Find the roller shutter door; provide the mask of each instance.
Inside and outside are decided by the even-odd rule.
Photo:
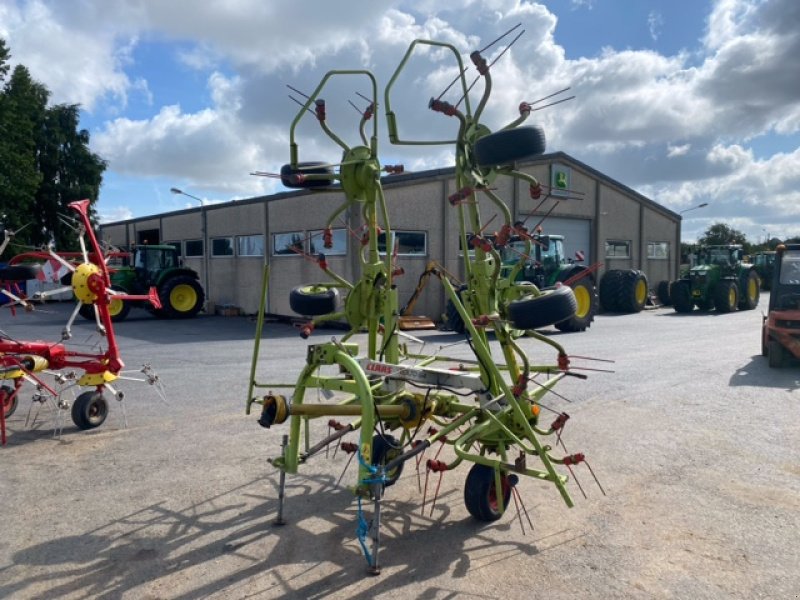
[[[584,264],[588,266],[596,260],[593,256],[591,241],[591,221],[587,219],[576,219],[568,218],[548,217],[542,225],[544,234],[558,234],[564,236],[565,254],[567,258],[574,258],[577,251],[581,252],[585,255]],[[529,217],[526,225],[531,226],[536,223],[535,217]]]

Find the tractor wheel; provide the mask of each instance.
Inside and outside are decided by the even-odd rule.
[[[295,313],[309,317],[319,316],[329,314],[336,311],[338,304],[338,291],[334,288],[326,286],[322,286],[312,285],[299,286],[291,290],[289,299],[290,307]]]
[[[158,316],[163,316],[167,318],[188,318],[196,316],[203,306],[205,298],[202,286],[193,278],[185,275],[179,275],[169,279],[161,285],[158,292],[162,307]]]
[[[691,313],[694,308],[694,303],[691,294],[691,284],[687,281],[680,280],[672,282],[670,286],[670,290],[669,294],[672,300],[673,306],[676,312],[681,313]]]
[[[599,300],[601,307],[604,312],[614,312],[619,310],[617,304],[618,296],[616,292],[625,271],[617,270],[610,270],[605,273],[600,282],[599,291]]]
[[[461,334],[465,333],[466,329],[466,326],[453,301],[448,299],[445,311],[445,320],[449,329],[454,332]],[[462,294],[468,287],[464,285],[456,289],[456,292],[459,298],[462,298]]]
[[[108,404],[101,392],[95,391],[88,391],[79,395],[72,407],[71,414],[74,423],[80,430],[87,430],[95,428],[101,425],[106,419],[108,412]]]
[[[739,310],[752,310],[757,307],[760,297],[760,284],[758,276],[755,271],[751,270],[748,273],[744,284],[742,288],[742,293],[739,302]]]
[[[786,366],[787,361],[786,352],[783,346],[776,340],[770,340],[768,346],[768,363],[770,368],[782,368]]]
[[[717,312],[723,313],[727,313],[735,311],[737,307],[739,298],[738,288],[735,282],[728,280],[721,280],[715,287],[713,295]]]
[[[124,320],[130,312],[131,306],[129,302],[115,298],[112,294],[108,308],[111,319],[114,322],[119,322]],[[114,291],[125,293],[123,290],[115,289]]]
[[[91,321],[95,321],[95,313],[92,304],[86,304],[82,303],[79,309],[80,316],[87,320]]]
[[[476,163],[482,167],[491,167],[506,165],[542,154],[545,150],[545,135],[543,130],[537,127],[530,127],[526,126],[503,130],[487,135],[477,140],[474,147],[474,155]]]
[[[388,434],[382,435],[378,434],[373,437],[372,444],[372,465],[384,465],[403,453],[399,443],[394,436]],[[402,472],[404,463],[401,463],[391,471],[385,474],[386,478],[384,485],[386,487],[393,485],[399,478]]]
[[[6,385],[0,386],[0,403],[6,420],[13,415],[18,405],[18,399],[17,395],[14,395],[15,389]]]
[[[575,296],[577,307],[573,316],[555,324],[555,326],[558,330],[566,332],[575,332],[584,331],[590,326],[594,319],[597,309],[597,294],[591,278],[586,277],[574,283],[570,286]]]
[[[280,174],[282,183],[286,188],[304,189],[328,187],[334,184],[333,169],[325,163],[321,162],[303,162],[298,164],[296,168],[292,168],[291,164],[287,164],[282,166]],[[331,177],[323,178],[305,178],[306,175],[328,175]]]
[[[507,312],[512,327],[519,330],[532,330],[561,322],[574,316],[577,308],[577,300],[570,286],[562,285],[552,290],[545,291],[540,296],[527,296],[509,303]]]
[[[657,288],[657,295],[658,299],[662,306],[669,306],[672,304],[669,291],[670,287],[670,281],[663,280],[658,283]]]
[[[639,312],[644,308],[648,297],[648,284],[645,274],[639,270],[613,270],[606,273],[601,284],[601,302],[605,310],[628,313]],[[608,277],[608,282],[604,287],[603,285]],[[605,302],[603,296],[607,297]]]
[[[469,513],[477,520],[485,522],[497,521],[503,514],[500,510],[495,482],[494,468],[480,464],[474,464],[471,468],[465,481],[464,494],[465,505]],[[501,485],[504,510],[508,506],[511,495],[511,483],[507,474],[501,472]]]

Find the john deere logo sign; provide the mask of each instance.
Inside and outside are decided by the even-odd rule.
[[[563,196],[568,195],[570,187],[570,169],[566,166],[558,164],[554,164],[552,167],[551,176],[551,195]]]

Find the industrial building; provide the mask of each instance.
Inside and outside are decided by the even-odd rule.
[[[220,306],[238,307],[243,314],[258,312],[264,264],[271,265],[266,313],[290,316],[289,293],[293,287],[327,279],[310,256],[322,251],[322,231],[330,215],[343,201],[342,192],[335,187],[318,191],[300,190],[182,210],[101,225],[102,239],[116,246],[150,243],[170,243],[178,247],[185,265],[196,270],[206,291],[208,312]],[[598,277],[610,269],[642,269],[653,289],[659,281],[678,278],[681,216],[561,151],[519,163],[517,167],[551,188],[551,196],[545,201],[531,197],[528,183],[502,176],[495,181],[496,193],[506,201],[514,218],[532,229],[540,220],[545,234],[564,234],[567,257],[581,253],[587,266],[599,262]],[[404,274],[396,279],[401,305],[413,292],[429,261],[436,261],[457,278],[461,275],[461,254],[458,218],[448,198],[456,192],[453,168],[386,176],[382,182],[395,239],[388,241]],[[333,224],[333,247],[324,251],[329,268],[351,281],[357,277],[359,263],[361,215],[344,213]],[[444,312],[445,298],[442,286],[432,281],[417,302],[414,313],[437,318]],[[501,226],[500,217],[491,202],[478,198],[488,234]]]

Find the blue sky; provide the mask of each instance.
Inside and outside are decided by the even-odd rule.
[[[485,121],[492,130],[513,119],[520,100],[532,100],[569,85],[577,99],[536,115],[548,136],[548,151],[563,150],[678,212],[707,202],[709,206],[685,213],[683,237],[690,242],[714,222],[725,222],[758,241],[767,233],[781,238],[800,234],[800,3],[793,0],[648,1],[644,0],[486,0],[345,2],[270,0],[204,3],[181,0],[0,0],[0,33],[12,51],[12,62],[23,62],[52,92],[52,101],[82,104],[82,126],[90,130],[93,150],[110,162],[97,208],[105,221],[179,209],[197,202],[168,192],[174,186],[212,203],[280,191],[276,180],[249,176],[252,170],[277,172],[288,159],[288,126],[298,108],[287,97],[286,83],[310,91],[329,69],[366,68],[385,84],[412,38],[446,40],[467,54],[519,22],[527,32],[493,69],[495,87]],[[408,131],[431,131],[430,114],[419,102],[440,88],[446,69],[435,55],[413,60],[396,101]],[[408,171],[452,165],[451,150],[440,147],[396,147],[383,140],[380,149],[382,163],[403,163]],[[353,119],[352,90],[331,89],[330,118]],[[338,153],[310,130],[301,132],[303,150],[335,163]]]

